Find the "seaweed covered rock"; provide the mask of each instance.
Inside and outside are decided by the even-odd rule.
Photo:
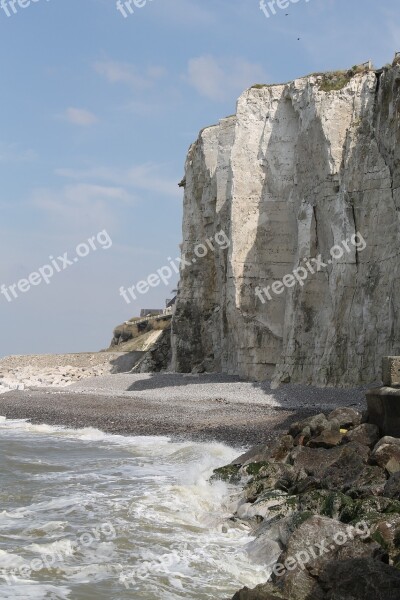
[[[241,474],[252,475],[251,479],[245,487],[243,495],[247,501],[252,502],[261,494],[266,491],[281,490],[286,492],[299,482],[302,479],[306,477],[306,472],[297,470],[293,466],[279,463],[271,463],[263,462],[261,463],[251,463],[245,466],[241,470]]]
[[[213,470],[213,474],[210,480],[213,481],[224,481],[228,483],[239,483],[241,477],[239,472],[241,468],[237,465],[227,465]]]

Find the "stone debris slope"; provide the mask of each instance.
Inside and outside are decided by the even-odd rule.
[[[232,522],[247,523],[256,539],[248,544],[247,550],[254,559],[265,565],[268,582],[252,590],[246,588],[235,594],[233,600],[353,600],[399,600],[400,594],[400,438],[380,436],[378,426],[368,423],[368,415],[351,408],[340,407],[326,415],[322,413],[292,424],[287,434],[274,443],[255,447],[228,465],[215,471],[212,478],[242,484],[244,488]]]

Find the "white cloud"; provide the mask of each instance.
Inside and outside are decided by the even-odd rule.
[[[85,170],[62,168],[56,170],[57,175],[71,179],[78,180],[96,180],[105,182],[115,185],[122,185],[129,188],[148,191],[179,198],[181,197],[181,193],[178,187],[178,178],[169,178],[162,174],[159,166],[151,163],[141,164],[124,169],[104,167],[95,167]]]
[[[239,94],[254,83],[263,83],[268,81],[267,76],[263,68],[259,65],[247,61],[243,59],[225,60],[218,60],[212,56],[206,55],[189,60],[186,79],[201,95],[215,101],[223,101]]]
[[[78,231],[83,228],[98,231],[107,227],[111,229],[116,226],[115,203],[134,204],[134,198],[122,187],[97,185],[85,183],[78,183],[65,185],[60,188],[42,188],[34,190],[32,197],[32,205],[41,211],[46,219],[55,224],[56,229],[72,229]]]
[[[29,162],[34,160],[38,157],[33,150],[22,150],[17,143],[7,143],[0,140],[0,162]]]
[[[96,62],[94,66],[96,72],[101,75],[110,83],[120,83],[129,85],[135,89],[142,90],[152,87],[158,80],[166,75],[166,71],[163,67],[157,66],[150,66],[141,73],[132,63],[124,63],[111,60]]]
[[[84,126],[89,126],[97,122],[97,117],[88,110],[70,107],[65,111],[64,117],[66,120],[75,125]]]

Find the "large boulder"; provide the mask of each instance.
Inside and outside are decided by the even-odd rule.
[[[306,472],[296,469],[291,465],[276,463],[263,462],[261,463],[251,463],[242,467],[240,474],[253,476],[244,489],[243,496],[248,502],[253,502],[264,492],[276,490],[288,491],[300,481],[306,477]]]
[[[386,481],[386,477],[384,471],[378,467],[366,465],[363,457],[356,452],[354,448],[347,445],[344,446],[340,457],[333,463],[326,468],[321,478],[321,486],[326,489],[340,491],[354,497],[361,497],[382,494]]]
[[[297,504],[297,500],[295,496],[289,496],[283,491],[276,490],[262,493],[255,502],[244,502],[239,505],[236,513],[239,518],[245,520],[251,520],[255,518],[261,518],[266,520],[282,518],[290,514],[296,510]]]
[[[362,414],[358,411],[352,408],[348,407],[341,407],[343,408],[338,408],[331,412],[328,416],[329,421],[335,420],[339,422],[340,428],[348,429],[351,427],[356,427],[361,424],[362,418]]]
[[[343,441],[356,442],[362,445],[368,446],[369,448],[373,448],[377,443],[380,437],[379,429],[376,425],[365,423],[356,427],[355,429],[348,431]]]
[[[371,537],[388,553],[391,563],[395,565],[399,564],[400,554],[400,514],[392,514],[382,515],[377,521],[371,524]]]
[[[395,500],[400,500],[400,472],[397,472],[391,476],[387,481],[384,488],[383,495],[388,498],[397,499]]]
[[[400,439],[388,436],[384,436],[375,446],[371,455],[371,462],[385,469],[390,475],[399,471],[400,471]]]
[[[280,594],[279,590],[274,589],[274,587],[269,583],[260,585],[253,589],[250,589],[246,587],[239,591],[233,596],[232,600],[290,600]]]
[[[389,515],[395,514],[400,515],[400,502],[392,499],[379,496],[371,496],[366,498],[356,499],[351,503],[348,503],[343,509],[340,514],[340,520],[345,523],[355,523],[361,521],[369,522],[370,524],[378,522]]]
[[[380,561],[366,557],[364,558],[350,558],[328,562],[324,569],[319,575],[318,585],[324,594],[324,600],[400,600],[400,571]]]
[[[370,453],[368,448],[357,443],[348,443],[350,444],[329,449],[317,448],[313,449],[308,447],[298,446],[291,452],[290,460],[297,469],[304,469],[308,475],[315,477],[321,477],[328,467],[340,459],[343,454],[352,454],[360,459],[362,463],[366,464],[369,458]]]
[[[244,466],[249,464],[267,462],[272,460],[275,462],[287,462],[291,451],[293,448],[294,442],[293,437],[289,435],[286,435],[281,437],[274,443],[266,445],[258,445],[252,448],[232,461],[232,465],[237,465]]]
[[[318,435],[325,429],[330,428],[330,424],[328,420],[324,414],[320,412],[320,414],[304,419],[298,422],[292,424],[289,430],[289,434],[294,438],[300,435],[304,435],[313,437]]]
[[[233,460],[231,464],[241,466],[249,463],[262,462],[267,461],[269,454],[270,444],[260,444],[253,447]]]
[[[308,511],[315,515],[319,515],[329,517],[333,519],[342,520],[342,515],[344,511],[352,508],[354,504],[354,500],[348,496],[340,492],[316,489],[303,494],[298,497],[298,509],[302,511]]]
[[[318,436],[310,440],[307,445],[312,448],[324,448],[329,449],[338,446],[342,441],[343,436],[339,430],[325,430]]]
[[[273,581],[277,586],[282,588],[284,594],[292,600],[324,600],[324,591],[320,583],[319,578],[330,562],[347,560],[351,558],[380,558],[383,554],[378,544],[368,539],[368,530],[364,528],[356,529],[329,518],[318,516],[313,516],[302,524],[293,534],[290,538],[286,549],[274,569]]]

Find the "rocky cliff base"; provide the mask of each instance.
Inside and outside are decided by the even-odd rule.
[[[287,434],[274,444],[257,446],[228,465],[214,472],[214,478],[243,484],[244,488],[236,513],[231,519],[246,522],[252,529],[255,538],[246,549],[255,560],[265,565],[268,582],[252,590],[246,588],[235,594],[233,600],[353,600],[399,600],[400,594],[400,438],[380,437],[378,427],[368,423],[368,417],[351,408],[339,408],[327,415],[320,414],[292,424]]]

